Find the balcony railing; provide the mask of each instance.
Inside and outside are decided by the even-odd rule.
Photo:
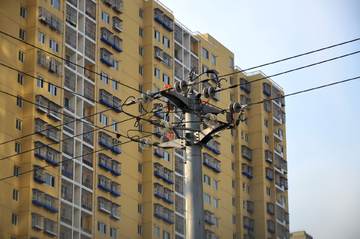
[[[106,133],[101,131],[100,133],[99,131],[99,144],[104,147],[110,149],[112,144],[112,139],[110,135],[106,134]]]
[[[77,42],[76,37],[77,35],[76,30],[72,29],[71,27],[67,26],[65,32],[65,40],[66,44],[67,44],[72,47],[72,48],[77,49]],[[73,68],[76,66],[70,63],[67,65]]]
[[[63,120],[63,130],[73,135],[74,135],[75,125],[75,117],[72,116],[66,113],[64,113]]]
[[[281,174],[276,171],[275,174],[275,184],[279,190],[280,188],[282,192],[283,191],[288,189],[288,187],[287,178],[286,178],[282,176],[281,175]]]
[[[183,34],[181,26],[180,28],[176,23],[175,25],[175,40],[181,44],[182,44]]]
[[[271,86],[267,83],[263,83],[263,93],[268,96],[271,96]]]
[[[117,197],[120,196],[121,196],[121,185],[114,181],[112,181],[111,184],[111,191],[110,193]]]
[[[114,49],[118,52],[122,52],[123,50],[122,51],[123,47],[123,41],[122,39],[115,35],[113,38],[113,44],[115,44],[111,47]]]
[[[34,143],[35,147],[34,152],[34,156],[35,156],[41,159],[46,159],[47,153],[47,146],[41,142],[39,141],[37,141]]]
[[[175,75],[178,79],[183,80],[183,71],[182,67],[179,63],[175,62]]]
[[[113,29],[116,30],[116,31],[121,33],[123,30],[123,21],[119,18],[116,16],[114,16],[113,19]]]
[[[219,155],[221,154],[221,144],[215,140],[213,139],[211,140],[204,146],[207,147],[215,153]]]
[[[120,176],[121,174],[121,163],[115,160],[112,160],[112,162],[111,173],[115,175],[116,176]]]
[[[72,226],[72,208],[71,206],[64,203],[61,203],[61,219],[60,217],[61,222],[65,223],[71,226]]]
[[[32,203],[36,205],[37,206],[39,206],[44,207],[45,205],[45,194],[44,192],[37,189],[33,189]]]
[[[203,164],[208,167],[215,171],[215,172],[220,173],[221,171],[221,162],[207,153],[203,153]]]
[[[174,204],[174,192],[169,189],[165,187],[164,188],[164,197],[162,199],[166,202],[173,204]]]
[[[40,183],[44,183],[46,182],[45,173],[45,169],[43,167],[36,165],[34,165],[34,180]]]
[[[174,224],[174,212],[171,210],[165,207],[164,206],[163,215],[163,220],[164,220],[169,223]]]
[[[177,176],[176,174],[175,179],[175,191],[182,195],[184,195],[184,178],[180,176]]]
[[[64,133],[63,135],[62,148],[62,152],[71,157],[75,156],[74,155],[74,139],[65,135]]]
[[[75,91],[76,79],[76,74],[70,70],[66,68],[65,69],[65,87],[69,88],[70,90]]]
[[[95,45],[94,43],[87,39],[85,39],[85,56],[86,56],[92,60],[93,61],[95,61]],[[94,36],[95,38],[95,35]]]
[[[69,228],[62,225],[60,227],[60,239],[62,239],[71,238],[72,236],[72,230]]]
[[[67,158],[62,157],[62,175],[72,180],[73,178],[73,160],[65,159]]]
[[[243,157],[251,161],[252,161],[252,150],[246,146],[244,145],[242,145],[241,148],[242,157]]]
[[[90,0],[86,0],[85,13],[90,17],[95,20],[96,20],[96,4]]]
[[[249,82],[243,78],[240,78],[240,88],[246,92],[246,93],[250,93],[251,91],[251,89],[250,82]]]
[[[195,70],[195,74],[198,74],[198,60],[195,56],[191,55],[190,66],[192,71],[193,68]]]
[[[92,126],[86,123],[83,123],[83,141],[84,141],[90,145],[93,146],[94,142],[94,132],[93,132],[94,130]]]
[[[245,163],[242,163],[242,174],[243,174],[249,178],[253,178],[253,168],[249,166]]]
[[[39,7],[39,22],[40,20],[43,24],[47,25],[50,25],[51,23],[51,13],[43,7]]]
[[[109,51],[104,48],[101,48],[100,51],[100,61],[101,61],[109,67],[113,67],[113,54]]]
[[[162,63],[166,66],[171,69],[172,68],[173,60],[171,56],[165,52],[163,54],[163,59]]]
[[[92,211],[92,194],[89,192],[83,189],[82,188],[81,203],[81,207],[89,211]]]
[[[175,195],[175,208],[176,212],[180,213],[181,215],[185,215],[185,200],[181,197],[177,195]]]
[[[254,220],[249,218],[250,217],[244,216],[243,219],[243,224],[244,228],[246,228],[252,231],[254,231]]]
[[[108,214],[112,213],[111,212],[111,201],[110,201],[103,197],[98,197],[98,210],[102,211]]]
[[[113,0],[112,5],[113,8],[115,12],[119,13],[117,14],[122,14],[123,12],[123,1],[121,0]]]
[[[61,130],[49,124],[47,126],[47,138],[53,140],[53,141],[58,143],[60,141],[61,135],[60,136]]]
[[[287,161],[282,158],[278,155],[276,153],[275,158],[275,170],[276,168],[279,172],[283,173],[287,173]]]
[[[73,184],[65,180],[62,180],[61,189],[61,198],[66,200],[70,202],[74,201],[73,200]]]
[[[267,150],[265,150],[265,160],[271,163],[273,162],[273,153],[271,151]]]
[[[44,232],[52,236],[58,236],[58,223],[47,218],[44,218]]]
[[[46,128],[47,130],[47,122],[42,120],[43,119],[37,118],[35,120],[35,132],[43,135],[47,135]]]
[[[205,231],[205,239],[213,239],[213,237],[215,234],[215,233],[207,229]]]
[[[266,178],[272,180],[274,180],[273,169],[272,169],[268,167],[267,166],[265,170],[266,174]]]
[[[32,228],[39,230],[43,230],[43,221],[44,217],[39,214],[35,213],[31,213],[32,217]]]
[[[113,36],[114,34],[109,30],[104,27],[102,27],[101,30],[101,35],[100,40],[106,43],[107,45],[112,46],[114,45],[113,40]]]
[[[163,185],[162,185],[158,183],[154,183],[154,196],[155,196],[162,199],[164,198],[164,189]]]
[[[173,19],[172,19],[165,14],[159,8],[155,8],[154,11],[154,20],[161,24],[167,30],[172,32],[174,27]]]
[[[85,168],[83,168],[82,177],[82,185],[92,190],[93,182],[93,175],[92,171],[89,170]]]
[[[247,201],[247,211],[253,213],[254,211],[254,202],[250,201]]]
[[[173,171],[165,167],[164,168],[164,174],[163,181],[167,182],[171,184],[174,184],[174,175]]]
[[[214,220],[214,213],[211,212],[207,210],[205,210],[204,213],[204,221],[209,224],[211,225],[215,225]]]
[[[164,178],[164,167],[159,163],[154,163],[154,174],[155,176],[160,178]]]
[[[267,230],[272,233],[275,233],[275,222],[271,220],[267,220]]]
[[[285,123],[285,114],[281,109],[280,107],[275,104],[273,104],[273,118],[275,123],[279,125],[283,125],[281,124]]]
[[[111,180],[108,178],[102,175],[99,175],[98,178],[98,188],[100,188],[106,191],[107,192],[111,192]]]
[[[98,166],[108,171],[111,171],[112,164],[112,160],[111,157],[108,156],[102,153],[99,153],[98,158],[99,158],[99,162]]]
[[[269,202],[267,202],[267,213],[274,215],[275,213],[275,205],[273,203]]]
[[[165,60],[163,58],[163,50],[160,48],[156,46],[154,46],[154,56],[157,60],[161,61]]]
[[[67,6],[66,11],[66,22],[70,24],[72,26],[76,28],[77,24],[77,11],[71,7],[69,6]]]
[[[184,164],[183,159],[182,159],[176,155],[175,156],[175,172],[180,173],[178,174],[184,175]]]
[[[63,32],[63,24],[62,20],[54,15],[51,15],[51,21],[50,28],[58,33],[58,34],[62,34]]]
[[[45,194],[45,204],[44,208],[52,212],[58,213],[59,205],[58,198],[56,198],[48,194]]]
[[[92,21],[90,19],[86,18],[85,23],[85,35],[89,37],[91,39],[95,41],[96,29],[96,24]]]
[[[49,101],[49,113],[48,117],[49,116],[56,120],[61,121],[62,109],[63,108],[59,105],[51,101]]]
[[[39,112],[44,113],[48,113],[48,111],[49,99],[48,99],[41,95],[36,95],[36,103],[35,107]]]
[[[122,219],[121,218],[121,206],[115,203],[112,203],[111,206],[111,214],[110,216],[115,219],[118,220]]]
[[[271,112],[271,102],[268,100],[264,99],[263,101],[264,109],[265,111],[270,112]]]

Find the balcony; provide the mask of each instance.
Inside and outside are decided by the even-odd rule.
[[[47,150],[47,156],[45,160],[48,163],[52,164],[54,166],[60,166],[60,160],[61,152],[54,149],[50,147],[48,147]]]
[[[71,90],[74,91],[75,91],[76,79],[76,74],[70,70],[66,68],[65,69],[65,87],[66,87]]]
[[[92,21],[90,19],[86,18],[85,23],[85,35],[89,37],[91,39],[95,41],[96,29],[96,24]]]
[[[164,13],[163,18],[163,22],[165,23],[161,25],[166,29],[171,32],[175,30],[172,29],[174,28],[173,23],[173,19],[172,19],[166,15]]]
[[[55,58],[51,57],[49,58],[48,59],[48,71],[56,75],[57,76],[62,76],[62,66],[61,62],[57,61]]]
[[[157,60],[162,61],[164,60],[162,56],[163,54],[163,50],[160,48],[156,46],[154,46],[154,56]]]
[[[275,104],[273,104],[273,116],[274,122],[278,125],[283,125],[281,124],[285,123],[285,114],[281,109],[280,107]]]
[[[242,174],[248,177],[249,178],[253,178],[253,168],[244,163],[242,165]]]
[[[69,225],[72,226],[72,208],[71,206],[64,203],[61,203],[61,214],[60,221]]]
[[[121,185],[114,181],[112,181],[111,184],[111,191],[110,193],[116,197],[122,196],[121,195]]]
[[[184,198],[181,197],[177,195],[175,195],[175,208],[176,212],[177,212],[182,215],[185,215],[185,202]]]
[[[111,212],[110,216],[115,219],[118,220],[122,219],[121,218],[121,206],[115,203],[112,203],[111,206]]]
[[[112,166],[111,173],[115,175],[116,176],[121,176],[121,163],[117,162],[119,161],[113,160],[112,161]]]
[[[87,100],[92,101],[94,101],[94,85],[87,81],[84,81],[84,96]]]
[[[63,239],[72,238],[72,229],[69,228],[62,225],[60,227],[60,238]]]
[[[98,188],[100,188],[104,190],[106,192],[111,192],[111,180],[108,178],[102,175],[99,175],[98,178]]]
[[[175,62],[175,74],[176,78],[180,79],[178,80],[183,80],[183,70],[182,65],[177,62]],[[177,60],[181,61],[180,59],[176,58]]]
[[[203,164],[211,169],[216,172],[219,173],[221,172],[221,162],[215,158],[210,155],[206,153],[203,153]]]
[[[274,170],[268,167],[267,167],[265,168],[266,178],[270,180],[274,180],[273,171]]]
[[[66,113],[64,113],[63,118],[63,130],[73,135],[74,135],[75,128],[75,124],[76,120],[75,117],[72,116]]]
[[[113,29],[120,33],[123,32],[123,21],[119,18],[115,16],[113,18]]]
[[[34,153],[34,157],[35,156],[41,159],[45,159],[46,161],[47,150],[47,146],[41,142],[40,141],[36,141],[34,145],[35,145]]]
[[[244,234],[243,237],[244,235],[244,239],[254,239],[254,237],[252,235],[248,234]]]
[[[77,49],[77,41],[76,36],[77,38],[77,34],[76,30],[72,29],[71,27],[67,26],[65,30],[65,40],[66,44],[74,49]],[[66,65],[75,70],[74,68],[77,67],[74,64],[68,63]]]
[[[154,175],[159,178],[163,179],[164,177],[164,167],[159,163],[154,163]]]
[[[164,158],[164,152],[162,151],[165,151],[161,148],[154,148],[154,155],[160,158]]]
[[[115,45],[113,43],[113,33],[109,30],[104,27],[102,27],[101,30],[101,36],[100,40],[107,44],[107,45],[111,46]]]
[[[272,233],[275,233],[275,222],[271,220],[267,220],[267,230]]]
[[[246,95],[240,95],[240,104],[243,105],[247,105],[246,109],[250,110],[251,108],[251,99],[247,98]]]
[[[108,171],[109,171],[113,170],[111,169],[112,165],[111,166],[112,162],[112,159],[108,156],[102,153],[99,153],[98,158],[99,158],[99,162],[98,166]]]
[[[46,127],[47,123],[41,119],[39,118],[35,118],[35,133],[38,133],[43,135],[47,135],[47,131],[46,133],[47,128]]]
[[[113,102],[112,100],[113,106],[112,104],[112,109],[118,113],[122,112],[121,108],[122,104],[122,100],[118,98],[115,96],[113,96]]]
[[[265,161],[272,163],[273,161],[273,153],[271,151],[267,150],[265,150]]]
[[[175,39],[178,43],[182,44],[183,40],[182,42],[183,36],[183,32],[181,27],[179,27],[176,23],[175,25],[175,32],[174,37],[175,35]]]
[[[51,13],[49,11],[42,7],[39,7],[39,21],[45,25],[50,25],[51,23]]]
[[[165,207],[164,206],[163,215],[163,220],[171,224],[174,224],[174,212],[171,210]]]
[[[69,137],[64,134],[63,134],[62,151],[62,152],[68,156],[73,157],[74,155],[74,139],[71,137]]]
[[[33,189],[32,191],[33,191],[32,203],[37,206],[44,207],[45,207],[45,194],[44,192],[37,189]]]
[[[93,182],[93,175],[92,171],[89,170],[85,168],[83,168],[82,177],[82,185],[92,190]]]
[[[105,3],[104,4],[110,7],[112,6],[112,0],[101,0]]]
[[[112,107],[112,104],[113,98],[112,94],[103,89],[100,89],[99,92],[99,102],[106,106],[111,107]]]
[[[73,161],[68,159],[65,159],[63,156],[62,161],[62,175],[72,180],[73,180]]]
[[[246,146],[244,145],[242,145],[241,148],[242,157],[246,158],[247,160],[252,161],[252,150]]]
[[[180,176],[176,175],[175,178],[176,181],[175,186],[175,191],[182,195],[186,195],[184,193],[184,178]]]
[[[211,225],[215,225],[214,218],[214,213],[211,212],[207,210],[205,210],[204,213],[204,222],[209,224]]]
[[[113,63],[112,65],[113,59],[113,54],[104,48],[101,48],[100,51],[100,61],[101,61],[106,65],[109,67],[113,67]]]
[[[48,235],[57,237],[58,235],[58,223],[47,218],[44,218],[44,233],[47,233]]]
[[[276,205],[276,218],[277,222],[285,226],[286,224],[286,214],[285,209],[282,208],[278,205]]]
[[[74,6],[75,7],[77,7],[77,0],[67,0],[67,2],[68,2]]]
[[[83,222],[80,226],[82,232],[89,234],[86,236],[82,234],[81,235],[81,239],[91,239],[92,231],[92,223],[93,225],[92,219],[93,221],[92,216],[82,212],[81,215],[81,221]]]
[[[192,71],[193,69],[195,70],[195,74],[198,74],[198,60],[195,56],[191,55],[190,66]]]
[[[285,220],[286,224],[289,224],[289,213],[285,212]]]
[[[110,201],[103,197],[98,197],[98,210],[99,210],[108,214],[111,214],[111,201]]]
[[[269,202],[267,202],[267,213],[274,215],[275,213],[275,205],[273,203]]]
[[[62,20],[54,15],[51,15],[51,21],[50,28],[58,33],[58,34],[62,34],[63,32],[63,24]]]
[[[282,174],[286,174],[287,172],[287,161],[282,158],[278,155],[276,153],[275,158],[275,170]]]
[[[49,101],[48,99],[41,95],[36,95],[36,102],[35,109],[41,113],[48,113],[48,109]]]
[[[112,140],[111,136],[107,134],[104,132],[99,132],[99,144],[104,147],[110,149],[111,149],[111,146],[109,145],[112,145]]]
[[[114,46],[113,44],[112,48],[118,52],[123,52],[123,40],[117,36],[114,36],[113,39]]]
[[[62,180],[61,187],[61,198],[69,202],[73,202],[73,184],[65,180]]]
[[[162,199],[166,202],[172,204],[174,204],[174,192],[169,189],[165,187],[164,190],[164,197]]]
[[[35,213],[31,213],[32,219],[31,224],[33,229],[39,230],[43,230],[43,221],[44,217],[39,214]]]
[[[289,231],[286,228],[286,227],[277,222],[276,229],[277,238],[286,239],[284,238],[289,239],[290,237]]]
[[[263,83],[263,93],[268,96],[271,96],[271,86],[267,83]]]
[[[254,231],[254,220],[249,218],[250,217],[244,216],[243,219],[243,227],[248,229],[252,231]]]
[[[246,93],[250,93],[251,91],[251,89],[250,82],[249,82],[243,78],[240,78],[240,89],[244,90]]]
[[[157,198],[163,199],[164,197],[164,188],[161,184],[157,183],[154,183],[154,196],[159,197]]]
[[[270,112],[271,112],[271,102],[268,100],[264,99],[263,101],[264,109],[265,111]]]
[[[159,218],[161,219],[165,218],[163,216],[164,207],[160,204],[156,204],[158,203],[154,204],[154,216]]]
[[[34,177],[33,179],[37,182],[41,183],[45,183],[46,182],[45,173],[45,169],[43,167],[36,165],[34,165]]]
[[[287,178],[284,177],[276,171],[275,174],[275,185],[277,189],[281,192],[285,192],[283,191],[288,189],[288,187]]]
[[[254,211],[254,202],[250,201],[247,201],[247,211],[251,213],[255,212]]]
[[[85,13],[94,20],[96,20],[96,4],[90,0],[86,0]]]
[[[207,229],[205,231],[205,239],[213,239],[213,238],[215,234],[215,233]]]
[[[47,126],[47,138],[52,140],[53,141],[57,143],[59,143],[61,137],[60,134],[61,130],[49,124]]]
[[[85,39],[85,56],[92,60],[93,61],[95,61],[95,44],[90,41],[91,40]]]
[[[213,139],[209,141],[208,144],[211,148],[211,150],[215,153],[219,155],[221,154],[221,144],[215,140]]]
[[[123,12],[123,1],[121,0],[113,0],[112,6],[114,11],[119,14],[122,14]]]
[[[183,158],[182,160],[179,156],[175,155],[175,172],[180,174],[183,175],[184,175],[184,163]]]
[[[171,56],[165,52],[163,54],[163,59],[162,63],[169,68],[172,69],[172,66],[173,60]]]
[[[164,177],[162,178],[163,180],[164,181],[171,184],[174,184],[174,175],[173,171],[165,167],[164,168]]]
[[[83,123],[83,141],[87,143],[92,146],[93,146],[94,142],[93,132],[94,130],[92,126],[86,123]],[[91,165],[92,167],[92,164]]]
[[[48,194],[45,194],[45,204],[44,208],[52,212],[57,213],[58,213],[59,205],[58,198],[56,198]]]
[[[48,116],[53,118],[54,120],[61,121],[62,109],[63,108],[59,105],[51,101],[49,101],[49,112]]]
[[[92,194],[89,192],[83,189],[82,188],[81,201],[81,207],[89,211],[92,211]]]
[[[69,6],[67,6],[66,11],[66,22],[70,24],[72,26],[76,28],[77,24],[77,11],[71,7]]]

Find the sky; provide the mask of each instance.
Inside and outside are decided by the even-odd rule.
[[[289,196],[290,232],[304,230],[316,239],[330,239],[334,238],[353,239],[360,237],[360,155],[358,151],[360,144],[360,99],[357,94],[360,90],[360,79],[354,81],[286,98],[286,124]],[[162,0],[161,2],[173,11],[174,17],[194,32],[208,33],[220,42],[235,54],[235,64],[243,69],[325,47],[360,37],[360,0],[354,0],[270,0],[234,0],[220,1],[210,0],[206,1],[192,0]],[[360,76],[360,53],[351,56],[272,78],[276,82],[284,88],[286,94],[333,82]],[[266,75],[270,75],[360,50],[360,40],[349,44],[299,58],[257,69],[263,71]]]

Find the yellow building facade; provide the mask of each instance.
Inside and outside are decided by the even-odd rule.
[[[158,1],[126,0],[18,0],[14,1],[0,1],[0,61],[1,65],[0,144],[0,187],[2,191],[0,198],[0,238],[10,239],[61,238],[87,239],[92,238],[186,238],[186,189],[185,150],[162,150],[155,147],[145,150],[129,138],[136,136],[149,138],[154,142],[159,142],[160,129],[146,121],[134,119],[133,115],[153,120],[168,119],[172,122],[181,122],[183,114],[176,110],[167,115],[163,110],[166,105],[166,98],[146,104],[120,107],[124,103],[139,97],[141,92],[157,92],[177,81],[186,80],[192,68],[198,74],[214,69],[227,80],[219,81],[222,88],[238,84],[242,86],[218,92],[210,103],[225,110],[232,101],[246,104],[257,103],[246,108],[243,120],[236,129],[223,131],[203,148],[203,169],[204,207],[206,238],[289,238],[289,227],[285,115],[284,90],[261,72],[246,73],[234,65],[235,55],[210,35],[193,32],[176,20],[172,11]],[[217,86],[218,82],[211,80],[194,86],[198,93],[210,85]],[[199,81],[215,77],[206,74],[199,77]],[[219,120],[226,121],[226,115],[220,115]]]

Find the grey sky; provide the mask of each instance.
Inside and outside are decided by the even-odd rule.
[[[360,115],[359,104],[360,80],[286,98],[287,136],[289,176],[290,231],[305,230],[316,239],[330,239],[334,238],[353,239],[360,237],[360,158],[358,150],[360,146]],[[299,1],[271,0],[230,0],[224,1],[162,0],[162,2],[173,11],[176,18],[191,30],[210,34],[235,54],[235,63],[243,69],[360,37],[360,0],[303,0]],[[283,87],[286,94],[316,86],[349,78],[360,76],[360,53],[339,60],[272,78]],[[270,75],[319,61],[360,50],[360,41],[344,46],[259,69]]]

